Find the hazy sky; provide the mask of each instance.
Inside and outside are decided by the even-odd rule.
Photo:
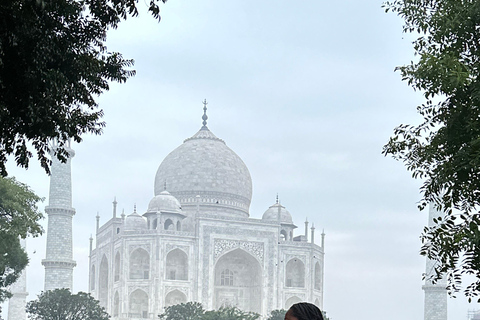
[[[249,214],[256,219],[274,202],[277,193],[299,227],[296,234],[302,234],[305,218],[315,223],[317,244],[323,228],[326,234],[325,277],[325,308],[332,320],[419,320],[423,319],[423,296],[421,275],[426,262],[418,253],[420,246],[419,234],[427,220],[427,213],[419,213],[416,207],[420,182],[412,180],[402,164],[380,153],[396,125],[420,121],[414,109],[423,99],[403,82],[393,68],[413,60],[412,37],[401,33],[401,20],[393,14],[385,14],[380,1],[339,0],[335,1],[215,1],[169,0],[162,8],[162,20],[159,24],[143,10],[139,18],[131,19],[109,33],[109,50],[122,52],[126,58],[135,58],[137,75],[122,85],[113,84],[111,90],[99,98],[107,126],[102,136],[86,136],[83,143],[74,146],[76,155],[72,162],[73,184],[75,261],[74,290],[87,291],[89,235],[95,231],[95,215],[99,212],[102,224],[112,216],[112,198],[117,197],[119,209],[131,214],[135,203],[139,212],[144,212],[153,194],[153,184],[156,171],[164,157],[201,127],[202,100],[208,100],[208,127],[242,158],[250,170],[253,182],[253,199]],[[43,288],[44,270],[39,261],[44,258],[45,237],[28,241],[31,262],[28,271],[29,299],[33,299]],[[19,170],[9,163],[10,173],[31,186],[41,196],[48,198],[49,179],[34,161],[29,171]],[[480,307],[469,303],[459,293],[458,298],[449,300],[449,320],[465,320],[468,310]]]

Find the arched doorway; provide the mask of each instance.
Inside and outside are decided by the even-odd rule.
[[[149,305],[148,297],[147,293],[140,289],[137,289],[131,293],[129,301],[129,317],[132,318],[148,318],[148,303]]]
[[[288,287],[302,287],[302,289],[305,285],[305,268],[304,264],[301,260],[297,258],[292,258],[294,259],[289,260],[286,266],[286,279],[285,286]]]
[[[285,304],[285,309],[287,310],[294,304],[301,302],[301,299],[296,296],[293,296],[288,299],[287,300]]]
[[[188,280],[188,259],[187,254],[183,251],[179,249],[174,249],[167,254],[166,261],[166,279],[171,280]]]
[[[129,278],[133,280],[142,279],[149,279],[150,259],[148,252],[144,249],[138,248],[132,252],[130,256],[129,267]]]
[[[118,291],[116,291],[114,297],[114,302],[113,315],[114,317],[118,317],[119,313],[119,309],[120,305],[119,300],[119,296]]]
[[[262,288],[262,269],[260,263],[252,255],[241,249],[235,249],[219,258],[215,266],[215,284],[214,305],[216,309],[225,306],[235,306],[245,311],[251,311],[261,314]]]
[[[322,285],[322,281],[321,270],[319,262],[316,262],[315,265],[314,282],[314,289],[319,290],[321,290]]]
[[[180,291],[176,289],[170,292],[169,292],[165,298],[165,307],[167,307],[172,306],[178,304],[185,303],[187,302],[187,298],[185,294]]]
[[[101,306],[105,307],[108,311],[107,305],[108,299],[108,261],[105,255],[102,258],[99,270],[99,299]]]

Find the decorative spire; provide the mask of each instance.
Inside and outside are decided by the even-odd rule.
[[[167,189],[167,183],[165,178],[164,183],[164,191],[168,190]]]
[[[99,213],[97,210],[96,221],[96,232],[98,233],[99,228],[99,224],[100,218]]]
[[[203,121],[203,127],[201,128],[207,128],[207,122],[208,116],[206,114],[207,108],[207,104],[208,104],[206,100],[205,98],[203,102],[204,108],[203,107],[204,113],[202,117]]]
[[[134,205],[134,213],[138,213],[136,211],[136,202]]]
[[[115,195],[114,200],[112,203],[113,203],[113,218],[116,218],[116,214],[117,204],[118,204],[116,200],[116,196]]]
[[[279,199],[278,194],[277,192],[276,199],[276,204],[280,203],[279,202]]]

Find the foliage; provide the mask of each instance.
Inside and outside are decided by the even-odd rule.
[[[188,303],[183,303],[170,306],[165,308],[165,312],[159,316],[160,319],[165,320],[196,320],[201,319],[205,311],[203,308],[201,303],[197,302],[186,302]]]
[[[239,309],[235,307],[222,307],[218,310],[206,311],[204,315],[202,316],[201,320],[255,320],[259,318],[259,314],[252,312],[246,312]]]
[[[55,320],[59,319],[66,320],[106,320],[110,318],[104,308],[100,306],[99,302],[93,298],[90,294],[82,292],[75,294],[71,294],[69,289],[62,288],[43,292],[39,295],[37,300],[32,301],[28,303],[26,309],[30,320]]]
[[[437,209],[445,212],[445,218],[437,220],[437,226],[424,228],[422,236],[423,245],[420,252],[437,262],[435,281],[442,275],[447,276],[449,292],[453,294],[461,289],[461,275],[466,274],[474,275],[476,280],[467,286],[464,291],[469,300],[480,292],[480,217],[478,211],[480,194],[480,0],[397,0],[384,2],[385,11],[392,11],[405,20],[403,32],[416,33],[419,37],[412,43],[419,60],[397,68],[405,81],[416,90],[424,92],[425,102],[416,108],[424,121],[418,125],[403,124],[394,129],[394,134],[384,148],[383,153],[403,162],[414,178],[424,179],[421,189],[422,197],[418,208],[423,209],[431,202]]]
[[[258,314],[251,312],[245,312],[235,307],[223,307],[218,310],[205,311],[201,303],[195,302],[188,302],[167,307],[164,313],[158,316],[162,320],[255,320],[259,318]]]
[[[284,320],[287,310],[281,309],[275,309],[277,310],[272,310],[269,317],[268,316],[267,320]]]
[[[20,243],[20,238],[26,238],[28,234],[35,237],[40,235],[43,231],[38,222],[43,216],[37,207],[37,202],[42,199],[33,193],[26,185],[19,182],[12,178],[6,178],[0,177],[0,303],[11,296],[6,288],[17,280],[21,272],[28,263],[28,258],[26,253]]]
[[[118,27],[119,21],[138,15],[137,0],[1,0],[0,6],[0,86],[0,175],[7,176],[5,164],[9,155],[14,155],[17,166],[28,167],[29,159],[33,156],[29,142],[33,147],[42,166],[48,173],[51,161],[46,157],[50,151],[48,142],[53,139],[59,142],[57,157],[64,161],[68,154],[63,147],[70,138],[80,143],[82,133],[100,134],[105,124],[100,120],[104,112],[97,109],[96,96],[109,89],[109,81],[124,82],[136,73],[126,68],[133,66],[133,60],[124,59],[120,53],[107,51],[105,44],[107,29]],[[167,0],[149,0],[148,9],[156,19],[160,19],[158,2]]]

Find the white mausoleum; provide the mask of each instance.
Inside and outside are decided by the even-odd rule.
[[[252,193],[252,183],[249,171],[241,158],[207,128],[205,114],[202,128],[167,156],[160,165],[155,176],[154,193],[146,212],[135,212],[117,217],[115,201],[113,218],[100,227],[97,222],[96,247],[90,250],[90,291],[110,313],[113,319],[142,318],[157,319],[167,306],[190,301],[200,301],[206,309],[217,309],[223,306],[236,306],[246,311],[252,311],[265,315],[274,309],[289,308],[294,302],[309,301],[322,308],[323,300],[324,256],[324,234],[321,246],[314,244],[314,227],[311,228],[310,242],[307,241],[308,223],[305,223],[305,232],[298,236],[294,234],[295,225],[289,212],[277,201],[264,212],[261,219],[250,218],[249,209]]]

